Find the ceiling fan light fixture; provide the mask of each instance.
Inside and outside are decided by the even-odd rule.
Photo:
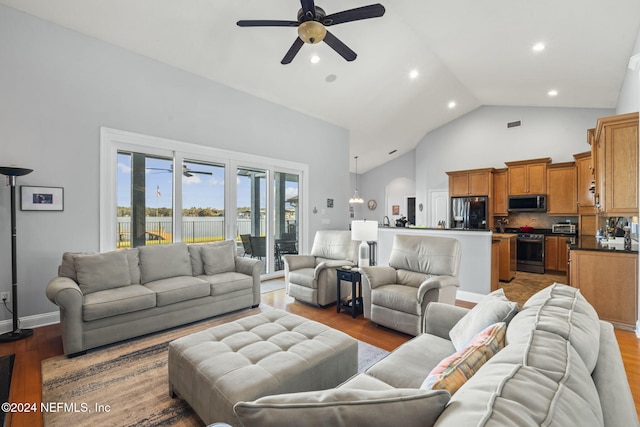
[[[308,44],[315,44],[319,43],[323,41],[327,33],[325,26],[319,22],[312,20],[301,23],[298,27],[298,34],[301,40]]]

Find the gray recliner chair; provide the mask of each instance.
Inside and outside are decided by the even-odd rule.
[[[459,285],[458,275],[461,255],[461,245],[458,240],[451,238],[424,236],[395,235],[388,266],[362,267],[364,316],[377,324],[415,336],[424,331],[423,318],[427,305],[434,301],[451,304],[455,304],[457,289]]]
[[[345,230],[320,230],[316,232],[310,255],[284,255],[285,279],[287,286],[287,294],[297,300],[311,304],[324,306],[337,301],[337,279],[336,268],[343,266],[357,266],[359,241],[351,241],[351,231]]]

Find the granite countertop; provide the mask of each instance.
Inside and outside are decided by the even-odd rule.
[[[583,235],[575,238],[575,242],[571,244],[570,249],[573,250],[587,250],[591,251],[614,252],[636,254],[638,254],[638,250],[625,250],[619,247],[606,247],[602,245],[598,239],[594,236],[589,236]]]

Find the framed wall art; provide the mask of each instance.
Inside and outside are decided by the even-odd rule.
[[[21,186],[21,211],[64,211],[64,189],[61,187],[47,187]]]

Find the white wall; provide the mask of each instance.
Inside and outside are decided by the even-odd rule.
[[[318,228],[346,228],[348,224],[349,173],[348,168],[348,132],[342,129],[86,36],[0,5],[0,165],[13,165],[35,169],[33,173],[19,180],[19,185],[56,186],[65,187],[64,212],[18,212],[19,315],[23,317],[58,311],[45,297],[45,286],[56,273],[63,251],[97,251],[99,234],[99,131],[102,126],[208,146],[289,160],[308,164],[310,176],[309,206],[326,206],[326,198],[334,199],[334,208],[310,215],[310,237]],[[2,185],[0,189],[0,291],[9,291],[11,285],[9,188]],[[9,313],[0,307],[0,319],[10,319]]]
[[[393,225],[394,218],[391,214],[391,204],[400,204],[402,215],[407,216],[404,199],[407,196],[415,196],[415,151],[410,151],[360,176],[360,194],[365,200],[364,206],[356,207],[356,219],[369,219],[382,222],[385,215],[389,217]],[[372,199],[377,201],[377,208],[371,212],[367,207],[367,201]]]
[[[547,157],[551,157],[553,162],[573,161],[573,154],[591,150],[586,138],[586,130],[595,126],[597,118],[616,114],[613,109],[590,109],[483,106],[427,134],[420,142],[415,150],[416,192],[416,204],[423,203],[426,209],[418,213],[416,220],[419,225],[426,224],[429,204],[428,195],[429,190],[448,189],[448,177],[445,171],[451,171],[490,167],[505,168],[504,162]],[[521,120],[523,126],[507,129],[506,123]]]
[[[640,72],[637,55],[640,55],[640,32],[639,30],[633,50],[630,55],[630,57],[637,56],[634,59],[633,69],[627,69],[624,81],[620,93],[616,110],[616,114],[622,114],[640,111]]]

